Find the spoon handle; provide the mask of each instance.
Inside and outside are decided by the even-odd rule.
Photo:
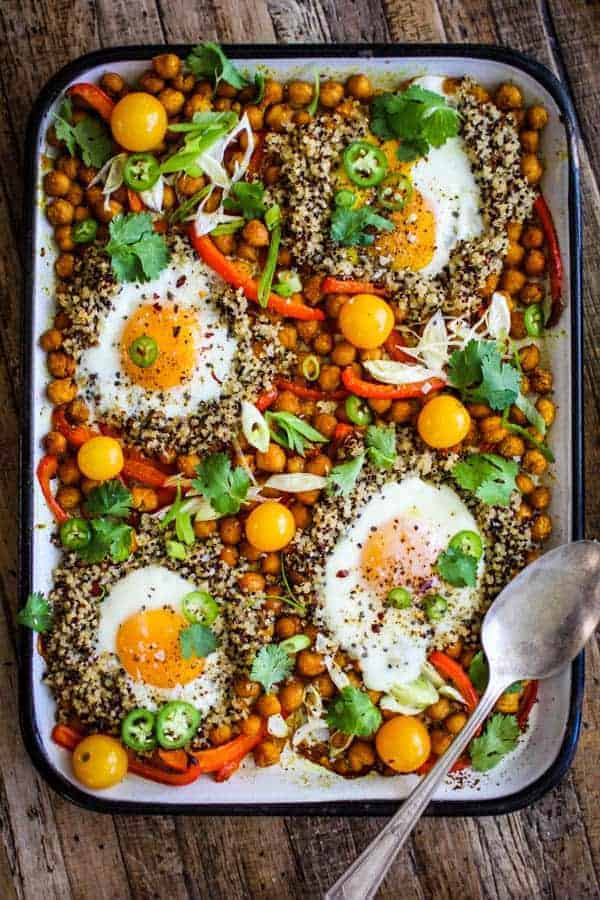
[[[502,691],[503,687],[491,682],[474,712],[463,729],[454,739],[449,748],[437,762],[427,776],[423,778],[381,832],[325,895],[325,900],[368,900],[373,897],[398,852],[403,845],[427,806],[432,795],[451,767],[458,759],[493,707]]]

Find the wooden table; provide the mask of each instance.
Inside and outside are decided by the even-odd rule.
[[[127,43],[193,42],[211,38],[230,42],[467,41],[504,44],[530,54],[550,67],[573,93],[581,127],[585,245],[587,497],[587,536],[600,534],[600,492],[598,438],[598,396],[600,392],[600,174],[598,51],[600,46],[600,3],[596,0],[450,0],[218,0],[3,0],[0,9],[1,189],[4,213],[0,218],[0,259],[4,289],[0,322],[0,403],[4,417],[0,431],[0,592],[4,613],[0,626],[0,897],[5,898],[177,898],[318,897],[383,825],[383,819],[311,818],[113,818],[85,812],[59,799],[34,772],[18,735],[14,613],[16,604],[16,460],[19,401],[19,307],[22,270],[21,209],[24,128],[30,105],[45,81],[63,64],[92,49]],[[589,647],[587,695],[582,736],[575,764],[561,786],[529,810],[496,819],[443,819],[423,821],[393,867],[380,895],[389,898],[575,898],[600,897],[600,701],[597,690],[600,668],[598,646]]]

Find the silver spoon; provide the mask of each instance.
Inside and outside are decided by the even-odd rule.
[[[580,541],[553,549],[527,567],[503,589],[486,614],[481,631],[482,643],[489,665],[489,683],[475,711],[449,748],[419,784],[381,832],[325,896],[325,900],[366,900],[374,896],[394,859],[426,808],[435,790],[461,755],[505,689],[516,681],[550,677],[566,667],[582,649],[600,621],[600,542]]]

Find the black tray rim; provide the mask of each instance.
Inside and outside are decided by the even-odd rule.
[[[390,43],[362,44],[244,44],[221,44],[232,59],[359,58],[398,57],[417,59],[425,57],[467,58],[508,64],[532,77],[551,94],[561,112],[569,150],[569,189],[568,194],[571,271],[571,346],[572,356],[571,391],[572,485],[572,532],[574,541],[584,537],[584,495],[582,247],[581,200],[578,160],[578,122],[570,93],[547,67],[527,55],[503,46],[482,44]],[[19,434],[19,552],[18,595],[21,602],[30,591],[33,579],[32,529],[34,485],[32,431],[33,328],[29,310],[33,303],[35,179],[39,131],[44,113],[71,81],[92,67],[114,62],[139,61],[167,51],[188,54],[192,44],[116,46],[93,51],[68,63],[50,78],[35,100],[28,119],[25,144],[23,215],[23,242],[26,273],[21,318],[21,422]],[[373,816],[394,814],[399,804],[389,800],[314,802],[192,804],[113,800],[89,794],[64,777],[47,757],[35,718],[32,665],[36,634],[20,627],[18,638],[19,682],[19,721],[24,744],[38,773],[61,797],[87,810],[116,815],[196,815]],[[560,783],[573,762],[581,729],[584,686],[584,652],[572,664],[570,707],[563,740],[557,756],[543,774],[525,788],[507,796],[484,800],[432,801],[425,814],[431,816],[479,816],[507,814],[531,805]]]

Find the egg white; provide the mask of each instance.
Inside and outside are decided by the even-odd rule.
[[[413,609],[399,610],[386,604],[384,595],[380,596],[361,576],[360,556],[363,545],[373,531],[398,515],[422,525],[439,536],[440,545],[445,548],[456,533],[463,530],[479,532],[475,519],[457,494],[448,486],[431,484],[416,475],[385,485],[363,508],[350,529],[338,542],[327,561],[318,614],[320,623],[330,638],[352,657],[360,661],[364,683],[368,689],[387,692],[396,685],[408,683],[418,677],[429,647],[437,640],[471,618],[481,603],[478,587],[454,588],[439,580],[433,572],[431,591],[439,591],[448,600],[448,610],[440,622],[430,623],[416,617]],[[478,566],[478,586],[484,573],[483,559]]]
[[[470,240],[482,234],[484,229],[481,213],[481,198],[479,188],[473,174],[462,137],[457,136],[448,139],[441,147],[430,149],[425,157],[420,158],[411,169],[411,176],[414,189],[420,192],[431,208],[435,216],[436,244],[432,260],[419,272],[427,276],[435,276],[448,264],[452,250],[458,242]],[[444,76],[427,76],[415,79],[412,83],[442,96],[452,105],[453,97],[443,92]]]
[[[181,602],[186,593],[207,587],[192,582],[161,565],[149,565],[129,573],[111,587],[100,606],[100,617],[95,650],[107,669],[121,666],[116,650],[119,627],[129,618],[141,611],[169,607],[181,614]],[[230,673],[231,667],[227,656],[218,648],[206,658],[206,665],[202,674],[185,685],[178,685],[172,688],[160,688],[135,680],[127,673],[126,679],[138,705],[154,710],[163,703],[173,700],[186,700],[203,713],[218,704],[224,695],[226,681]]]
[[[181,417],[195,412],[200,403],[217,399],[220,395],[222,384],[229,376],[236,347],[236,340],[231,336],[210,298],[212,283],[211,275],[199,260],[178,256],[155,280],[143,284],[123,282],[113,297],[110,309],[101,322],[97,343],[82,354],[78,367],[78,377],[88,399],[101,417],[112,414],[141,417],[159,409],[168,418]],[[195,309],[200,326],[196,353],[195,368],[189,380],[166,390],[150,391],[133,383],[121,369],[120,341],[127,320],[143,304],[169,302],[169,298],[183,309]]]

